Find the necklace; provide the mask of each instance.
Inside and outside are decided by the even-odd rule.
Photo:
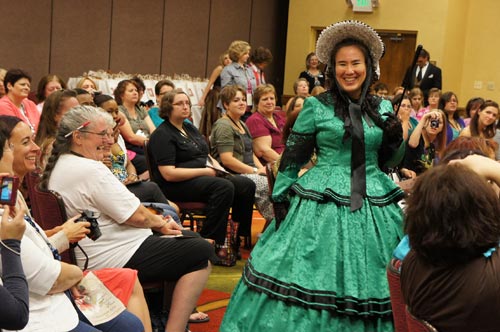
[[[244,132],[244,128],[241,126],[240,121],[239,119],[238,122],[238,123],[233,120],[227,113],[226,115],[230,120],[237,128],[239,131],[240,132]]]

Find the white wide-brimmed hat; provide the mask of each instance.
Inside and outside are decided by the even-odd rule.
[[[362,22],[354,20],[346,20],[330,25],[322,31],[318,39],[316,47],[316,54],[319,60],[330,67],[332,65],[330,57],[333,49],[338,43],[348,38],[359,40],[361,42],[367,47],[370,53],[375,71],[379,73],[379,62],[384,53],[385,48],[381,38],[373,28]]]

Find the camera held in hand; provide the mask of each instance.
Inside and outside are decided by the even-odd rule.
[[[90,228],[89,226],[90,231],[87,235],[91,240],[95,241],[102,235],[100,230],[99,227],[97,218],[99,217],[99,213],[88,210],[84,210],[82,213],[82,216],[75,220],[75,222],[84,222],[86,221],[90,223]]]
[[[431,119],[430,122],[430,127],[433,128],[438,128],[440,123],[439,119]]]

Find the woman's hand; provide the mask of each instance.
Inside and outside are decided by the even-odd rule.
[[[401,168],[400,171],[404,178],[411,179],[416,178],[416,176],[417,176],[415,172],[409,169],[405,168]]]
[[[138,181],[139,181],[139,179],[138,175],[133,173],[129,173],[128,176],[123,183],[126,185],[127,184],[132,183]]]
[[[171,216],[167,216],[163,219],[167,222],[158,230],[163,234],[166,235],[181,235],[182,233],[181,231],[183,228],[173,220]]]
[[[21,240],[23,236],[26,227],[26,223],[24,220],[24,209],[14,209],[14,215],[12,219],[10,216],[10,211],[13,208],[7,205],[3,205],[4,212],[2,216],[2,221],[0,229],[0,239],[4,240],[7,239],[12,239]]]
[[[88,221],[76,222],[74,221],[82,215],[78,215],[71,218],[62,225],[62,231],[64,232],[70,243],[75,243],[83,239],[90,231],[89,226],[90,228],[90,224]]]

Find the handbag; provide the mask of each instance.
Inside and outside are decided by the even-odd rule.
[[[218,260],[213,263],[214,265],[218,265],[230,267],[235,265],[236,263],[239,250],[238,232],[238,223],[235,223],[232,219],[228,219],[226,235],[225,240],[223,245],[216,245],[215,247],[217,252]]]

